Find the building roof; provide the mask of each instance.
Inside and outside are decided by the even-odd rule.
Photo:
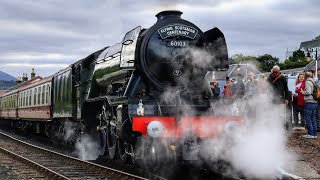
[[[303,48],[305,49],[317,47],[320,47],[320,39],[316,39],[312,40],[303,42],[301,42],[300,47],[299,49],[303,49]]]

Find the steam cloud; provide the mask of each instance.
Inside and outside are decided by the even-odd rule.
[[[239,109],[244,121],[242,125],[234,129],[228,130],[219,136],[205,141],[202,143],[200,155],[205,159],[203,163],[209,164],[212,162],[222,160],[231,165],[225,167],[222,173],[229,176],[233,176],[240,174],[248,178],[266,178],[268,179],[280,177],[279,168],[284,167],[292,169],[293,164],[288,162],[293,156],[286,148],[286,141],[288,135],[284,129],[285,108],[284,104],[277,105],[272,103],[271,100],[274,95],[271,86],[270,88],[267,83],[263,94],[258,95],[253,98],[245,100],[237,101],[233,104],[227,105],[221,102],[214,102],[212,105],[215,116],[222,116],[224,117],[231,116],[235,106]],[[197,49],[191,49],[191,55],[186,56],[196,68],[195,70],[200,71],[208,65],[215,58],[219,51],[215,54],[210,54],[205,51]],[[198,86],[190,86],[190,77],[202,73],[193,72],[186,75],[181,80],[188,89],[181,93],[187,93],[187,91],[194,93],[193,96],[199,95],[203,89],[199,88],[200,83],[198,82]],[[162,94],[161,101],[174,105],[176,93],[171,88]],[[187,99],[181,99],[184,105],[182,111],[182,116],[190,116],[192,111],[192,107],[187,106]],[[255,109],[255,117],[247,116],[249,109]],[[201,125],[203,131],[210,131],[205,123]],[[207,112],[203,112],[201,116],[212,115],[210,110]]]
[[[75,152],[80,159],[85,160],[95,160],[101,154],[100,149],[98,142],[94,141],[91,136],[87,135],[82,135],[81,138],[78,139],[75,145],[76,150],[75,151]]]
[[[226,173],[236,173],[234,170],[240,172],[249,178],[275,178],[279,175],[278,168],[289,165],[290,153],[285,148],[286,138],[286,134],[284,130],[284,121],[282,120],[284,117],[284,105],[275,105],[270,102],[270,95],[263,94],[249,100],[243,104],[239,103],[238,106],[245,106],[244,110],[249,107],[256,107],[256,118],[245,117],[243,126],[225,134],[220,138],[208,140],[210,143],[204,143],[205,150],[206,155],[214,159],[220,159],[224,160],[232,165],[233,170],[231,170]]]
[[[63,131],[64,129],[64,134],[63,138],[65,142],[69,142],[70,143],[75,142],[75,149],[74,153],[75,153],[77,157],[83,160],[95,160],[101,153],[100,147],[98,142],[90,136],[86,134],[82,134],[81,136],[77,136],[80,135],[76,133],[78,133],[79,126],[78,128],[77,123],[74,123],[70,121],[65,121]]]

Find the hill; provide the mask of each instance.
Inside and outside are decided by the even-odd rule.
[[[16,78],[4,72],[0,71],[0,90],[4,90],[14,86],[16,85]]]
[[[0,80],[7,81],[16,81],[16,78],[4,72],[0,71]]]
[[[10,88],[16,85],[16,81],[8,81],[0,80],[0,90],[5,90]]]

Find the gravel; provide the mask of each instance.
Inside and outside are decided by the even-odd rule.
[[[311,165],[316,170],[319,175],[320,173],[320,138],[314,139],[308,139],[301,137],[303,135],[307,133],[306,130],[301,130],[299,131],[293,131],[292,135],[288,138],[287,146],[294,151],[303,158],[303,160]]]

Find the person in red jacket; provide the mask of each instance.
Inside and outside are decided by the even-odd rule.
[[[301,88],[304,92],[305,88],[305,75],[303,74],[299,74],[296,80],[296,86],[295,91],[293,104],[294,120],[294,126],[297,127],[301,128],[305,128],[304,110],[305,103],[304,96],[301,92]],[[300,112],[301,122],[299,126],[299,120],[298,115]]]

